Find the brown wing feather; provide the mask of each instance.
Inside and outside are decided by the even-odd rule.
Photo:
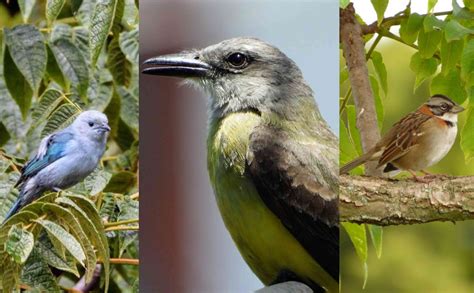
[[[311,161],[310,156],[316,158],[316,144],[297,144],[294,140],[288,139],[283,132],[268,126],[260,126],[251,134],[246,170],[246,174],[254,183],[262,199],[269,209],[281,220],[283,224],[308,252],[334,279],[338,281],[339,271],[339,238],[338,215],[338,201],[337,192],[333,191],[332,186],[337,186],[337,166],[325,163],[324,158]]]
[[[379,144],[381,146],[386,146],[379,160],[379,167],[395,160],[406,153],[412,146],[416,145],[420,134],[420,126],[425,122],[431,118],[431,116],[421,113],[417,111],[409,114],[396,123],[388,133],[384,137]]]

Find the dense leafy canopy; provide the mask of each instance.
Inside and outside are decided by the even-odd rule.
[[[99,167],[80,184],[59,193],[46,193],[43,197],[24,208],[0,227],[0,282],[3,292],[12,292],[20,288],[34,288],[41,291],[54,292],[73,287],[82,277],[86,282],[93,280],[96,265],[100,264],[101,276],[97,283],[103,290],[126,291],[136,290],[138,283],[138,266],[114,265],[111,259],[138,259],[138,189],[137,184],[138,154],[138,5],[134,0],[80,1],[50,0],[46,1],[18,0],[20,12],[1,21],[0,86],[0,191],[0,222],[19,194],[14,186],[22,166],[36,149],[41,138],[70,124],[81,111],[88,109],[103,111],[108,117],[112,129],[106,152]]]

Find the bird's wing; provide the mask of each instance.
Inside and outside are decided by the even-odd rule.
[[[307,251],[336,281],[339,277],[339,247],[338,206],[337,185],[337,165],[328,161],[324,154],[328,149],[324,150],[324,146],[317,143],[297,143],[286,136],[284,132],[270,126],[259,126],[251,133],[246,168],[246,174],[254,183],[262,199],[267,206],[282,222],[289,231],[302,245]]]
[[[419,137],[424,134],[420,130],[422,125],[432,117],[418,112],[414,112],[409,114],[396,123],[383,139],[381,141],[381,145],[385,146],[382,154],[379,160],[379,167],[397,159],[405,154],[412,147],[417,144]]]
[[[73,138],[73,134],[69,132],[62,132],[58,133],[54,133],[42,139],[36,155],[29,161],[24,166],[21,171],[21,175],[18,181],[15,186],[17,186],[24,182],[29,178],[33,176],[46,167],[57,160],[64,156],[65,147],[68,142]]]

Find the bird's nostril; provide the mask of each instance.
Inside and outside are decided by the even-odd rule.
[[[201,58],[199,56],[195,56],[194,58],[195,60],[199,60]]]

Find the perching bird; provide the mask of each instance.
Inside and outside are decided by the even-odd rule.
[[[203,49],[152,58],[144,62],[148,66],[142,73],[150,74],[185,77],[210,94],[209,110],[210,116],[208,139],[208,170],[219,208],[226,226],[244,259],[261,281],[266,285],[287,281],[298,281],[307,284],[316,292],[338,292],[339,266],[338,186],[338,141],[319,113],[312,91],[305,81],[297,65],[277,48],[257,39],[240,37],[228,40]]]
[[[340,170],[341,175],[364,163],[370,161],[378,161],[377,169],[385,166],[384,172],[389,172],[401,169],[409,171],[417,181],[423,181],[423,179],[417,177],[415,171],[420,171],[427,172],[423,170],[439,162],[449,151],[454,143],[457,133],[457,114],[465,110],[463,108],[444,95],[437,94],[433,96],[425,103],[415,111],[405,116],[392,127],[375,146],[365,154],[343,166]]]
[[[91,110],[80,113],[71,125],[62,130],[53,133],[43,138],[38,148],[36,155],[22,168],[20,177],[15,187],[20,186],[20,193],[17,199],[5,217],[4,222],[8,219],[23,207],[41,196],[42,193],[48,190],[57,191],[70,187],[81,181],[91,173],[97,166],[106,148],[107,137],[110,129],[106,115],[97,111]]]

